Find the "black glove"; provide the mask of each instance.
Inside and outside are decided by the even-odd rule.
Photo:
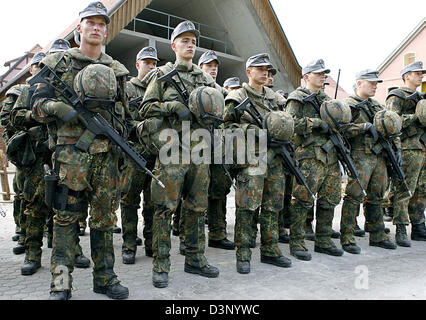
[[[402,167],[402,153],[401,149],[397,149],[396,152],[396,159],[399,167]]]
[[[378,134],[376,130],[372,124],[368,122],[366,123],[365,124],[365,132],[368,132],[373,138],[375,143],[378,139]]]

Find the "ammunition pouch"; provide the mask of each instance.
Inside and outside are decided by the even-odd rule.
[[[327,155],[334,147],[334,145],[332,141],[330,140],[328,140],[325,144],[321,146],[321,148]]]
[[[373,154],[377,156],[383,149],[383,146],[379,143],[375,145],[373,146],[375,147],[371,148],[371,150],[373,153]]]

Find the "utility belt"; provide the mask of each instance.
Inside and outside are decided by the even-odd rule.
[[[59,174],[60,164],[57,160],[55,155],[55,158],[53,170],[46,164],[44,166],[45,176],[44,174],[45,186],[45,203],[48,208],[52,208],[63,211],[79,212],[87,208],[87,202],[83,200],[77,203],[73,204],[67,204],[68,196],[71,196],[77,199],[82,199],[84,195],[84,191],[75,191],[70,189],[64,184],[58,184],[59,180]],[[56,147],[57,155],[64,147],[63,145]]]

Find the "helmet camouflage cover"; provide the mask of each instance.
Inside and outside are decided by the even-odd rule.
[[[377,132],[381,133],[384,137],[388,137],[394,135],[399,134],[402,128],[402,121],[400,116],[396,112],[389,110],[382,110],[377,112],[374,118],[373,124]]]
[[[269,136],[274,139],[281,140],[290,140],[294,133],[294,121],[291,115],[284,111],[272,111],[264,118],[264,126],[268,131]]]
[[[117,83],[116,76],[112,68],[102,64],[90,64],[81,70],[76,76],[74,80],[74,89],[80,98],[83,104],[89,109],[95,111],[99,111],[101,106],[105,108],[111,107],[114,103],[117,90]]]
[[[192,113],[200,124],[204,126],[209,126],[213,124],[219,124],[223,122],[223,115],[225,102],[223,96],[217,89],[211,87],[203,86],[197,88],[191,92],[189,99],[189,108]]]
[[[422,126],[426,127],[426,99],[421,99],[417,104],[415,113],[417,117],[422,125]]]
[[[321,106],[320,111],[321,119],[326,122],[327,122],[330,127],[336,129],[336,123],[340,125],[348,124],[351,121],[352,117],[350,108],[347,104],[340,100],[333,99],[328,101],[324,101]]]

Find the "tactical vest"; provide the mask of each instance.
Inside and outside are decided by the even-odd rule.
[[[403,149],[421,149],[425,150],[425,142],[421,142],[421,137],[424,137],[426,131],[417,123],[415,122],[410,125],[402,128],[401,143]],[[404,87],[391,90],[388,95],[386,100],[393,96],[399,97],[402,101],[401,112],[399,115],[403,118],[404,115],[410,115],[415,114],[416,106],[419,100],[415,98],[410,100],[410,97],[416,92]]]
[[[385,108],[377,101],[373,99],[369,98],[364,105],[365,107],[372,117],[371,120],[367,113],[361,108],[356,106],[356,105],[365,100],[357,96],[353,95],[343,100],[351,107],[352,119],[352,123],[356,124],[367,123],[365,122],[373,123],[374,115],[379,111]],[[360,150],[366,153],[372,153],[371,149],[375,146],[374,138],[369,134],[360,134],[356,136],[348,139],[351,145],[351,150]]]

